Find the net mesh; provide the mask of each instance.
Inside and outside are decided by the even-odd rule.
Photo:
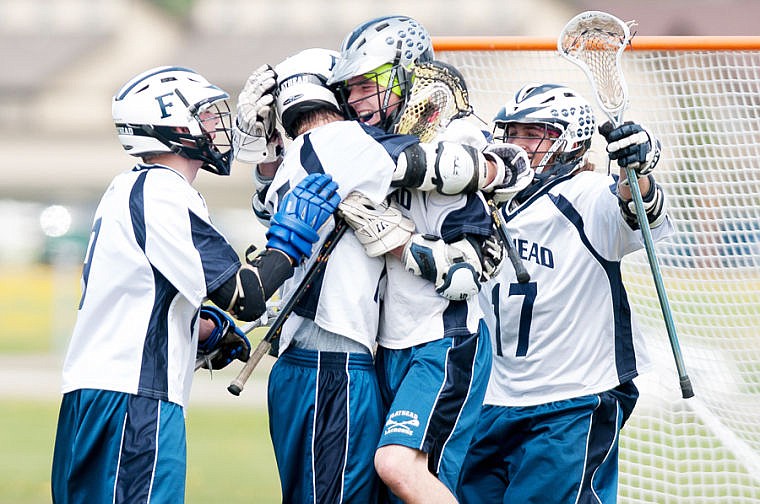
[[[656,370],[637,379],[642,398],[621,434],[620,502],[629,503],[760,503],[760,165],[760,51],[675,51],[633,50],[622,59],[631,105],[625,118],[644,124],[661,138],[664,152],[654,175],[665,190],[676,233],[669,243],[655,245],[686,365],[697,397],[682,400],[677,374],[645,251],[636,252],[624,259],[623,272],[632,308],[644,332]],[[581,70],[554,51],[439,51],[436,56],[457,66],[466,79],[475,113],[488,121],[525,82],[564,84],[591,98],[593,90]],[[607,172],[605,141],[597,133],[592,141],[591,158],[599,171]],[[596,102],[588,99],[601,118]]]

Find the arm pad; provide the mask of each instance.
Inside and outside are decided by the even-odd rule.
[[[652,176],[648,175],[650,183],[650,187],[648,193],[642,195],[642,201],[651,228],[655,228],[664,222],[666,215],[664,201],[665,203],[665,197],[661,187],[657,184]],[[638,230],[639,226],[636,213],[635,203],[631,200],[623,200],[618,194],[618,202],[622,216],[631,229]]]
[[[436,144],[421,143],[412,145],[403,151],[398,160],[391,183],[392,187],[403,187],[416,188],[422,191],[430,191],[435,190],[442,194],[450,195],[474,192],[484,187],[488,172],[488,164],[485,156],[474,147],[451,142],[440,142]]]
[[[234,276],[209,295],[210,300],[219,306],[223,306],[239,320],[250,321],[258,319],[267,309],[266,302],[279,287],[289,278],[293,275],[293,267],[289,258],[281,250],[267,249],[253,259],[250,264],[242,266]]]

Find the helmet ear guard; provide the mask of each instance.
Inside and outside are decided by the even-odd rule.
[[[221,175],[229,175],[232,161],[231,146],[231,115],[228,101],[229,95],[192,70],[186,68],[165,66],[153,68],[136,76],[123,86],[112,99],[112,116],[120,143],[130,155],[144,158],[155,154],[172,153],[190,159],[202,161],[202,169]]]

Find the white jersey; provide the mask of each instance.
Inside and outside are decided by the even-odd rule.
[[[185,407],[189,396],[197,348],[199,308],[209,292],[214,290],[236,273],[240,265],[238,256],[226,240],[210,223],[205,201],[182,175],[164,166],[154,165],[137,165],[134,169],[117,176],[105,192],[96,211],[82,277],[82,296],[75,326],[63,367],[63,393],[85,388],[118,391],[173,402]]]
[[[337,121],[316,128],[296,138],[290,146],[266,194],[265,207],[272,215],[276,212],[281,198],[309,173],[329,173],[338,185],[341,199],[353,191],[359,191],[375,202],[383,201],[387,195],[398,155],[417,139],[407,136],[387,135],[378,129],[364,126],[354,121]],[[374,350],[379,318],[379,286],[385,263],[383,258],[369,258],[352,232],[347,232],[333,250],[321,277],[313,282],[314,287],[300,302],[283,327],[280,339],[280,354],[289,346],[295,332],[312,321],[322,329],[344,336],[363,345],[370,351]],[[333,226],[331,221],[320,230],[321,240],[312,248],[315,252],[305,265],[297,268],[293,277],[284,284],[281,293],[283,299],[288,299],[313,263],[319,246]]]
[[[481,301],[490,315],[487,319],[493,342],[494,358],[485,404],[523,406],[542,404],[609,390],[647,370],[650,365],[642,335],[633,317],[621,277],[621,261],[623,256],[644,247],[640,231],[633,231],[623,220],[618,206],[615,178],[588,171],[552,181],[512,212],[503,211],[507,228],[517,250],[531,277],[530,283],[518,284],[513,268],[508,263],[481,291]],[[669,218],[651,232],[656,242],[674,233]]]
[[[387,285],[383,300],[382,315],[378,344],[388,349],[402,349],[443,338],[475,333],[483,314],[476,297],[466,301],[450,301],[436,292],[434,284],[407,271],[397,258],[389,256],[387,260]],[[457,241],[466,234],[482,237],[491,235],[491,218],[481,194],[445,196],[435,192],[424,192],[400,187],[392,196],[405,215],[414,222],[417,233],[440,237],[447,242]],[[480,149],[484,148],[487,142],[483,133],[472,124],[464,120],[455,120],[434,140],[466,143]]]

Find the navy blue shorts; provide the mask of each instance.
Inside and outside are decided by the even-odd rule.
[[[374,454],[382,426],[383,411],[372,358],[369,354],[333,352],[320,352],[289,347],[274,364],[269,376],[268,399],[270,430],[281,483],[283,503],[327,502],[332,503],[377,503],[380,483],[374,467]]]
[[[460,468],[471,440],[480,412],[490,372],[492,359],[490,337],[485,324],[481,322],[478,333],[461,337],[445,338],[405,349],[396,350],[379,347],[376,364],[383,398],[389,406],[379,446],[400,445],[427,452],[429,468],[453,493],[456,489]]]
[[[119,392],[85,389],[69,392],[63,396],[60,410],[54,451],[51,482],[53,502],[57,504],[90,503],[175,503],[184,501],[186,470],[186,435],[183,408],[177,404]]]
[[[629,382],[610,391],[536,406],[516,407],[485,405],[471,446],[466,457],[457,494],[462,503],[504,502],[569,504],[582,502],[612,504],[617,500],[619,431],[632,410],[638,397],[638,391],[633,383]]]

